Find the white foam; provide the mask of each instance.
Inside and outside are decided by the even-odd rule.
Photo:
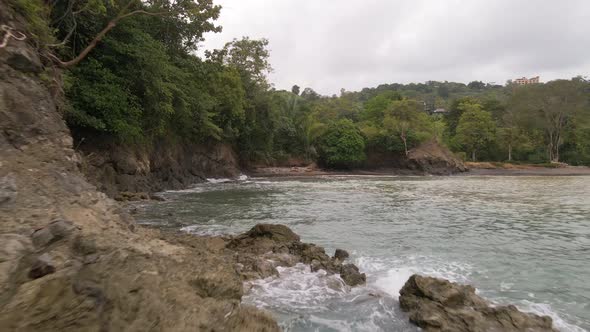
[[[399,296],[399,292],[405,283],[412,274],[416,273],[415,269],[409,268],[395,268],[387,271],[385,276],[377,278],[374,284],[377,288],[387,293],[393,297],[397,299]]]
[[[525,300],[521,301],[522,305],[518,306],[521,310],[534,313],[539,315],[543,315],[548,316],[552,318],[554,327],[563,332],[587,332],[587,330],[573,324],[567,323],[560,317],[558,313],[553,310],[549,304],[543,303],[537,303]]]
[[[232,179],[226,178],[207,178],[206,180],[210,183],[216,184],[219,183],[224,183],[233,181]]]

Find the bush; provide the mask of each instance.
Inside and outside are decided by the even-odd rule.
[[[365,160],[365,142],[363,137],[352,121],[347,119],[343,119],[331,124],[323,135],[319,139],[319,157],[320,163],[328,167],[339,168],[350,168],[358,165]]]

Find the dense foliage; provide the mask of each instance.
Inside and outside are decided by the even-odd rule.
[[[524,86],[489,84],[477,80],[468,84],[431,81],[418,84],[385,84],[355,92],[341,91],[339,96],[322,96],[309,87],[294,86],[288,91],[276,91],[266,79],[270,71],[268,41],[245,38],[231,41],[222,49],[208,52],[202,58],[194,54],[205,32],[221,31],[215,23],[221,8],[209,0],[159,0],[155,1],[123,0],[12,0],[16,8],[31,21],[29,34],[48,60],[64,68],[65,117],[76,135],[98,135],[129,144],[149,144],[163,138],[205,143],[224,142],[232,144],[246,161],[273,163],[294,159],[306,161],[316,160],[330,167],[351,167],[360,165],[370,153],[388,153],[402,156],[422,142],[433,139],[446,144],[459,155],[481,160],[534,162],[563,161],[574,164],[590,164],[590,108],[588,104],[590,82],[580,78]]]

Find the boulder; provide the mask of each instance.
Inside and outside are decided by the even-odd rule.
[[[274,224],[258,224],[245,234],[248,236],[254,238],[261,237],[265,237],[279,243],[283,243],[296,242],[300,240],[300,237],[291,230],[287,226]]]
[[[337,260],[343,261],[349,257],[350,256],[348,252],[346,250],[340,249],[336,249],[335,251],[334,258],[339,259]]]
[[[341,266],[340,274],[341,278],[345,281],[345,283],[351,286],[361,285],[366,283],[366,276],[364,273],[360,273],[358,267],[353,264],[345,264]]]
[[[400,291],[400,306],[402,310],[409,313],[409,320],[413,323],[426,331],[536,331],[555,331],[552,326],[552,321],[550,317],[521,312],[514,306],[491,306],[487,301],[475,294],[475,288],[469,285],[462,285],[442,279],[417,275],[412,275]]]

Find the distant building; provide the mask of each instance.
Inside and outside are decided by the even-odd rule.
[[[518,78],[514,80],[514,83],[518,85],[523,85],[540,83],[540,77],[538,76],[534,77],[532,77],[527,79],[526,77]]]

